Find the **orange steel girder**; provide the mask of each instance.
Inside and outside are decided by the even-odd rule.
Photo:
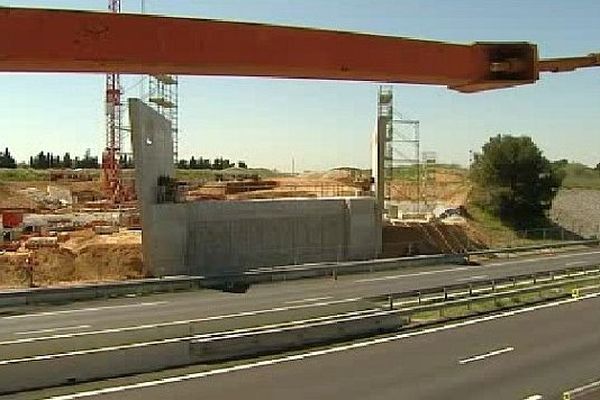
[[[142,74],[216,75],[349,80],[444,85],[464,93],[531,83],[538,79],[540,66],[535,45],[527,43],[476,43],[468,45],[363,34],[212,20],[78,11],[12,8],[0,8],[0,71],[13,72],[110,72]]]

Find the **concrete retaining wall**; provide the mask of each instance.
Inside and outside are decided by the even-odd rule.
[[[180,204],[157,204],[150,207],[149,218],[154,224],[145,228],[153,232],[143,238],[153,244],[146,246],[145,260],[151,260],[152,270],[156,276],[183,274],[194,275],[218,275],[243,272],[253,267],[368,259],[378,254],[377,240],[380,229],[376,219],[374,199],[369,198],[303,199],[236,201],[214,201]]]
[[[129,108],[132,131],[132,145],[136,162],[136,189],[140,204],[143,256],[144,264],[154,276],[179,275],[220,275],[241,272],[253,267],[331,261],[367,259],[380,254],[380,219],[377,215],[373,198],[295,199],[236,201],[216,201],[158,204],[158,178],[175,178],[172,134],[169,122],[149,106],[137,99],[129,99]]]

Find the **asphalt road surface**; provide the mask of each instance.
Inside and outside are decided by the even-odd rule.
[[[295,400],[318,399],[421,399],[459,399],[488,400],[559,399],[562,392],[600,378],[600,297],[578,301],[568,300],[559,305],[546,305],[434,328],[418,334],[399,334],[392,337],[375,339],[358,344],[333,347],[267,361],[239,364],[208,373],[191,371],[168,378],[153,376],[137,378],[137,385],[124,380],[108,385],[108,390],[98,390],[94,386],[63,388],[63,397],[57,397],[57,392],[37,392],[33,398],[51,398],[55,400],[70,400],[78,398],[107,400],[198,399],[278,399]]]
[[[2,343],[21,338],[39,337],[164,322],[181,321],[197,318],[234,315],[241,312],[252,313],[268,313],[274,309],[303,307],[345,299],[458,283],[476,279],[491,279],[511,275],[595,264],[600,264],[600,250],[589,249],[585,251],[512,260],[500,260],[480,266],[447,265],[410,268],[379,273],[341,276],[338,280],[328,278],[255,285],[245,294],[233,294],[207,290],[147,296],[136,298],[125,298],[73,303],[67,306],[45,306],[26,310],[21,314],[0,316],[0,355]]]

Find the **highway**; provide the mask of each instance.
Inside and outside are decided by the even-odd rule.
[[[81,351],[104,352],[120,351],[117,346],[226,330],[363,310],[372,309],[373,303],[360,300],[359,297],[479,280],[487,280],[512,275],[600,264],[600,251],[593,249],[582,251],[509,260],[498,260],[482,265],[446,265],[406,268],[395,271],[341,276],[337,279],[312,279],[256,285],[247,294],[235,294],[206,290],[74,303],[64,306],[39,306],[0,316],[0,365],[10,365],[27,372],[37,356],[68,361],[71,356]],[[407,346],[402,352],[404,361],[406,354],[416,358],[409,363],[417,368],[401,372],[413,382],[425,379],[419,375],[419,367],[425,369],[430,361],[434,367],[440,361],[440,381],[453,374],[445,371],[447,358],[458,358],[458,369],[466,369],[470,363],[481,363],[487,358],[508,356],[519,348],[523,348],[523,339],[518,337],[502,341],[500,336],[470,332],[476,326],[465,326],[451,331],[467,331],[461,334],[435,330],[430,332],[432,337],[443,336],[443,339],[424,345],[421,337],[400,337],[392,342],[382,343],[381,347],[393,346],[388,350],[391,355],[395,346]],[[584,319],[560,324],[556,331],[566,338]],[[576,345],[591,344],[583,351],[594,353],[593,331],[588,342],[576,340]],[[451,342],[450,348],[459,352],[443,355],[446,341]],[[419,346],[428,351],[426,359],[418,358]],[[339,353],[341,365],[356,363],[345,359],[346,355]],[[410,392],[406,394],[427,398],[429,392]],[[503,334],[518,332],[521,328],[515,325]],[[378,369],[367,360],[359,360],[371,369]],[[372,362],[382,364],[387,372],[389,362],[385,360]],[[579,303],[554,308],[560,310],[576,306],[580,307]],[[573,345],[565,342],[563,346],[566,350]],[[220,375],[209,379],[228,379]],[[378,353],[373,356],[375,360],[384,355]],[[542,332],[542,340],[547,335],[553,332]],[[589,328],[586,324],[581,330],[588,332]],[[100,381],[101,386],[113,381]],[[285,369],[290,368],[287,362],[282,364]],[[457,338],[463,334],[464,343]],[[440,392],[431,393],[434,399]],[[135,379],[146,379],[142,374]],[[536,313],[549,313],[548,309]],[[329,377],[337,381],[342,377]],[[450,382],[460,381],[458,376]],[[587,305],[598,301],[588,300]],[[250,376],[256,372],[248,370]],[[332,354],[324,356],[328,360]],[[392,386],[390,390],[400,390]]]
[[[210,372],[192,367],[185,370],[51,390],[5,398],[50,398],[54,400],[72,400],[79,398],[109,400],[124,399],[133,400],[210,398],[215,399],[285,399],[289,400],[322,399],[484,399],[489,400],[558,399],[563,391],[600,378],[600,296],[579,301],[569,300],[536,307],[430,328],[418,333],[407,333],[290,355],[269,360],[253,361],[219,368]]]
[[[0,347],[20,339],[70,334],[76,332],[95,332],[99,330],[187,320],[210,317],[226,319],[243,313],[248,316],[265,315],[270,313],[338,302],[347,299],[463,282],[476,279],[492,279],[504,276],[587,265],[600,263],[600,250],[588,249],[579,252],[512,260],[500,260],[478,266],[447,265],[409,268],[378,273],[340,276],[337,280],[329,279],[310,279],[297,281],[255,285],[246,294],[234,294],[205,290],[129,298],[112,299],[74,303],[64,306],[46,306],[27,309],[21,314],[0,316]]]

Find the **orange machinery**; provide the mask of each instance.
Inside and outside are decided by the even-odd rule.
[[[541,72],[559,72],[583,67],[600,66],[600,54],[571,58],[539,59],[536,45],[523,42],[458,44],[363,34],[247,23],[141,15],[0,7],[0,72],[111,72],[140,74],[219,75],[320,79],[355,80],[442,85],[463,92],[471,92],[515,86],[535,82]]]

